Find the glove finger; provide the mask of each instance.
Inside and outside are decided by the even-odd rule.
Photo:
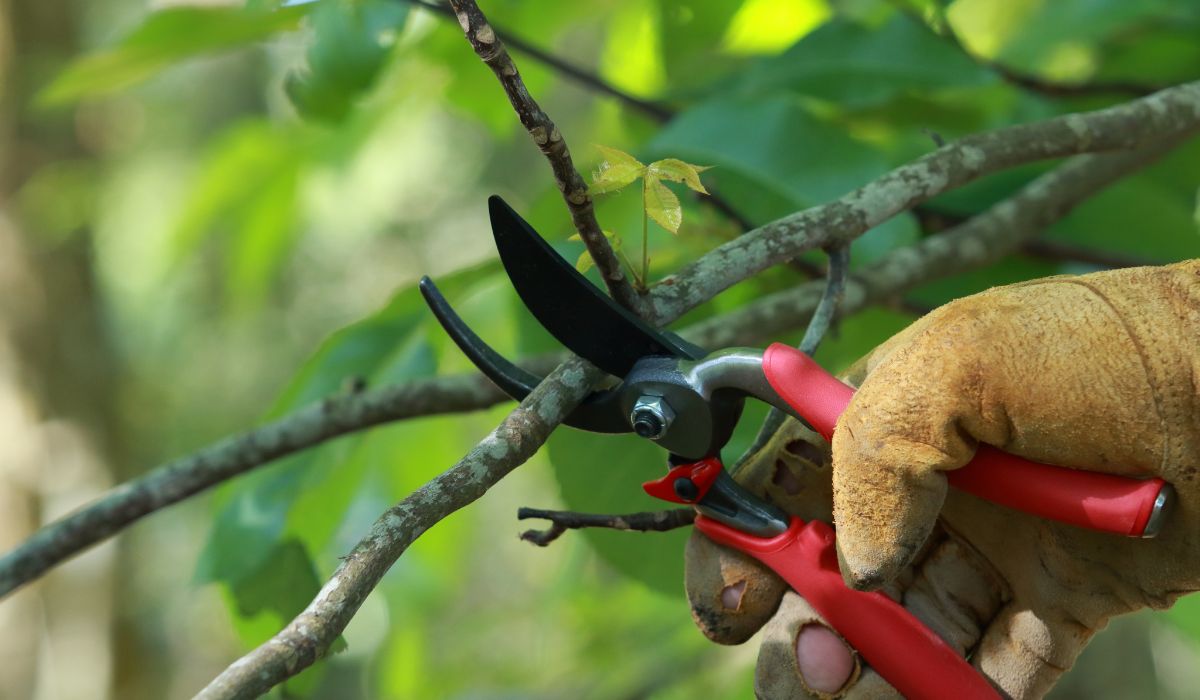
[[[685,548],[685,586],[694,622],[709,639],[720,644],[741,644],[755,634],[775,612],[786,587],[783,581],[769,569],[748,555],[714,543],[697,531],[693,531]]]
[[[685,586],[694,621],[708,638],[721,644],[740,644],[755,634],[776,610],[787,586],[772,571],[750,556],[712,542],[694,530],[685,549]],[[751,491],[806,519],[817,518],[829,520],[831,511],[830,455],[828,445],[818,434],[794,420],[788,420],[765,446],[742,465],[735,478]]]
[[[1030,610],[1028,606],[1013,602],[1006,606],[988,626],[972,663],[1009,697],[1019,700],[1043,697],[1072,665],[1095,631],[1077,622]]]
[[[975,390],[980,381],[973,356],[955,348],[975,346],[976,316],[953,303],[918,321],[902,335],[902,343],[888,343],[887,351],[874,353],[868,363],[870,372],[840,418],[833,439],[833,498],[840,564],[848,586],[862,590],[876,589],[893,579],[909,563],[931,533],[948,488],[942,471],[960,467],[973,457],[978,435],[967,431],[963,424],[977,425]]]

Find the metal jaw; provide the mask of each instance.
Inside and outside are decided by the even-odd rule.
[[[780,534],[788,529],[791,518],[784,511],[749,492],[730,476],[719,459],[715,457],[674,466],[664,478],[643,484],[643,488],[651,496],[672,502],[694,505],[698,512],[742,532],[765,538]]]

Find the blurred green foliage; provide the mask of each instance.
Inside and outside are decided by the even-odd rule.
[[[522,309],[492,258],[484,221],[484,194],[500,191],[572,260],[580,254],[551,175],[524,134],[493,77],[467,46],[456,22],[395,0],[324,0],[296,6],[163,7],[129,22],[41,87],[36,108],[49,115],[73,110],[86,141],[91,118],[102,142],[85,158],[48,162],[30,176],[17,201],[52,247],[82,228],[92,229],[109,322],[136,376],[127,403],[174,406],[195,422],[183,427],[129,407],[134,434],[158,436],[140,455],[149,463],[243,426],[256,413],[273,418],[361,382],[372,387],[469,368],[425,312],[412,283],[428,271],[480,334],[506,353],[533,353],[555,347]],[[1122,101],[1128,89],[1091,93],[1036,88],[1117,80],[1153,87],[1200,76],[1200,5],[1110,0],[804,0],[611,0],[587,3],[493,0],[483,7],[496,26],[590,69],[621,89],[669,105],[676,115],[664,124],[515,53],[530,89],[557,121],[582,170],[599,162],[592,142],[620,148],[642,159],[677,158],[713,166],[703,180],[758,224],[829,199],[933,148],[931,132],[945,138]],[[288,689],[331,696],[456,697],[749,697],[750,657],[709,647],[692,628],[681,593],[682,533],[643,535],[589,531],[536,551],[515,542],[514,503],[614,513],[655,508],[638,485],[659,473],[662,455],[647,443],[562,430],[546,452],[479,503],[426,533],[398,564],[346,635],[349,649]],[[500,413],[411,421],[348,436],[218,488],[195,580],[220,586],[243,645],[260,643],[300,610],[377,514],[458,459]],[[1195,143],[1077,208],[1046,239],[1091,251],[1159,263],[1196,256],[1200,144]],[[650,227],[651,277],[657,279],[738,232],[735,226],[673,184],[685,211],[678,239]],[[931,306],[993,285],[1050,274],[1096,269],[1086,258],[1050,259],[1021,254],[987,269],[938,281],[914,292],[909,300]],[[912,320],[903,312],[875,308],[841,322],[817,357],[837,370]],[[982,211],[1043,171],[1040,165],[995,176],[934,201],[930,209],[955,218]],[[686,317],[683,326],[798,282],[793,271],[777,269],[740,284]],[[857,266],[928,234],[907,214],[864,236],[851,251]],[[643,224],[638,198],[618,195],[597,202],[603,227],[633,241]],[[1200,612],[1191,604],[1160,618],[1200,641]],[[749,442],[761,412],[750,413],[727,457]],[[240,84],[245,97],[229,103],[210,97]]]

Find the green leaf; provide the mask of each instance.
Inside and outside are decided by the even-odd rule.
[[[585,273],[594,266],[594,262],[588,250],[584,250],[577,259],[575,266],[576,270],[581,273]]]
[[[295,29],[307,10],[304,6],[271,10],[228,7],[184,7],[167,8],[154,13],[115,46],[84,57],[70,65],[39,93],[37,100],[42,105],[59,105],[85,98],[108,94],[130,87],[183,60],[264,40],[279,32]]]
[[[743,75],[734,78],[730,86],[744,94],[765,95],[785,91],[826,100],[850,107],[863,107],[885,102],[904,92],[977,87],[998,83],[998,77],[913,19],[899,13],[880,29],[872,29],[847,18],[834,19],[806,36],[782,55],[761,61]]]
[[[752,179],[759,188],[787,199],[793,211],[838,197],[886,171],[888,162],[881,150],[848,136],[844,128],[831,125],[814,117],[796,100],[781,95],[767,98],[722,98],[703,103],[680,114],[648,144],[647,150],[656,154],[719,165],[721,178],[729,171]]]
[[[682,210],[678,197],[664,184],[656,177],[652,177],[648,173],[644,180],[644,199],[647,214],[662,227],[673,234],[677,234],[682,221]]]
[[[407,19],[409,3],[390,0],[321,0],[311,18],[316,37],[307,54],[307,70],[289,75],[285,83],[285,91],[300,113],[308,118],[337,124],[347,117],[360,98],[372,87],[386,63],[399,32]]]
[[[697,166],[675,158],[668,158],[652,162],[648,167],[648,171],[658,177],[682,183],[694,191],[704,194],[708,194],[700,180],[700,173],[709,169],[709,166]]]
[[[261,121],[250,121],[230,128],[211,146],[179,215],[173,234],[173,255],[177,262],[187,259],[211,236],[221,236],[226,244],[220,248],[225,257],[228,298],[244,309],[262,300],[287,257],[283,254],[296,238],[298,226],[297,192],[311,142],[306,131]]]
[[[618,190],[632,183],[645,172],[646,167],[634,157],[618,149],[597,145],[596,149],[600,151],[604,158],[598,169],[593,175],[593,181],[589,188],[590,194],[603,194]]]

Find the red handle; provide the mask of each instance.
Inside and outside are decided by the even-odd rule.
[[[736,548],[757,558],[777,573],[836,629],[865,659],[876,671],[905,697],[956,700],[994,699],[1000,697],[986,680],[940,638],[897,603],[880,592],[859,592],[846,587],[839,572],[834,544],[834,531],[821,521],[804,522],[794,517],[787,532],[771,538],[761,538],[741,532],[709,518],[697,516],[695,527],[715,542]]]
[[[982,444],[970,463],[945,475],[951,485],[979,497],[1041,517],[1083,527],[1129,536],[1152,536],[1147,527],[1155,510],[1163,507],[1169,485],[1160,478],[1140,480],[1037,463]],[[830,439],[838,419],[855,391],[828,373],[806,354],[788,346],[776,343],[767,348],[763,357],[763,372],[774,390],[821,434]]]

